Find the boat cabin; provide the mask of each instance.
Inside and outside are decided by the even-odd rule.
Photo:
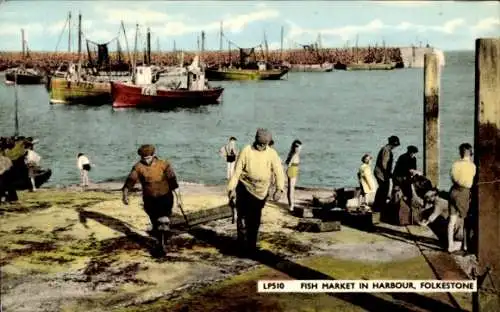
[[[137,85],[147,85],[152,83],[152,79],[153,77],[152,72],[152,68],[149,66],[138,66],[135,68],[134,77],[134,83]]]

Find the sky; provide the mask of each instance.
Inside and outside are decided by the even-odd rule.
[[[68,51],[68,27],[63,31],[68,12],[72,11],[72,50],[76,51],[78,42],[76,38],[78,13],[82,14],[82,30],[84,38],[101,44],[118,37],[121,47],[133,49],[136,24],[139,24],[138,46],[142,49],[145,42],[146,28],[150,28],[152,50],[168,51],[174,49],[174,41],[177,50],[196,50],[201,30],[205,31],[205,50],[218,50],[220,45],[219,33],[221,20],[223,25],[224,37],[223,48],[228,49],[226,38],[241,48],[255,47],[263,43],[266,35],[270,49],[279,49],[281,42],[281,26],[284,30],[284,48],[300,48],[300,44],[314,43],[320,34],[322,47],[337,47],[354,46],[357,40],[359,46],[375,45],[398,46],[429,44],[442,50],[474,50],[474,39],[481,37],[500,37],[500,3],[496,1],[385,1],[151,1],[86,1],[0,0],[0,51],[21,51],[21,28],[24,28],[29,49],[33,51]],[[124,21],[126,38],[120,28],[120,21]],[[117,46],[113,43],[109,49],[114,50]]]

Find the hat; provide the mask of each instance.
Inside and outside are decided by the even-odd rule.
[[[388,143],[391,145],[395,146],[399,146],[400,144],[399,138],[396,136],[392,136],[388,138]]]
[[[144,157],[153,156],[155,152],[155,148],[153,145],[149,144],[144,144],[146,145],[142,145],[138,150],[138,154],[139,156]]]
[[[407,151],[408,153],[412,153],[414,154],[418,153],[418,148],[415,146],[411,145],[407,147]]]
[[[267,129],[259,128],[256,133],[256,135],[255,139],[257,143],[262,144],[270,144],[268,143],[272,140],[272,136],[271,134]]]

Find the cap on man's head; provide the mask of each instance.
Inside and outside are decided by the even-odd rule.
[[[236,137],[232,136],[231,136],[229,140],[232,141],[236,141],[237,140]]]
[[[153,145],[149,144],[144,144],[146,145],[142,145],[138,150],[138,154],[139,156],[144,157],[153,156],[155,152],[155,148]]]
[[[412,153],[414,154],[418,153],[418,148],[415,146],[411,145],[407,147],[407,151],[408,153]]]
[[[388,143],[391,145],[395,146],[399,146],[400,144],[399,138],[396,136],[392,136],[388,138]]]
[[[259,128],[257,130],[255,139],[257,143],[262,144],[269,144],[272,139],[272,135],[271,134],[267,129]]]

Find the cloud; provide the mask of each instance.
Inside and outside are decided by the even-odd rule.
[[[455,33],[457,29],[465,24],[465,19],[457,18],[448,21],[441,25],[426,25],[416,24],[405,21],[395,25],[384,24],[381,20],[375,19],[364,25],[349,25],[335,28],[317,29],[312,29],[302,28],[296,24],[290,21],[286,22],[291,26],[286,37],[290,39],[302,37],[306,35],[310,37],[315,36],[319,33],[326,36],[335,36],[344,41],[351,39],[359,34],[377,33],[383,30],[389,31],[393,30],[398,31],[408,31],[412,30],[421,33],[430,31],[443,33],[447,34],[451,34]]]
[[[279,12],[277,10],[266,9],[258,11],[245,14],[233,15],[229,15],[222,19],[223,27],[224,32],[238,33],[244,29],[249,24],[254,22],[268,20],[279,16]],[[203,25],[197,24],[199,25],[188,24],[182,21],[170,21],[165,23],[163,27],[156,30],[167,36],[179,36],[190,33],[195,33],[203,31],[210,32],[218,31],[220,28],[220,21],[214,21]]]
[[[320,33],[320,34],[328,36],[335,36],[339,37],[343,40],[347,40],[358,34],[367,33],[375,33],[385,27],[382,21],[376,19],[364,25],[351,25],[334,28],[318,29],[310,29],[302,28],[293,22],[287,21],[290,26],[290,29],[287,35],[287,39],[291,39],[299,37],[304,35],[315,36]]]
[[[400,1],[392,0],[388,0],[386,1],[369,1],[376,4],[377,4],[389,6],[427,6],[429,5],[436,4],[437,1]]]
[[[21,35],[21,29],[25,29],[25,33],[26,37],[29,33],[32,34],[38,34],[42,32],[44,28],[42,24],[38,23],[21,24],[3,23],[1,24],[0,25],[0,36],[7,36],[18,35],[20,41]]]
[[[475,34],[483,33],[491,31],[496,29],[498,31],[500,28],[500,18],[490,17],[489,18],[485,18],[481,20],[475,25],[471,27],[471,32]]]

